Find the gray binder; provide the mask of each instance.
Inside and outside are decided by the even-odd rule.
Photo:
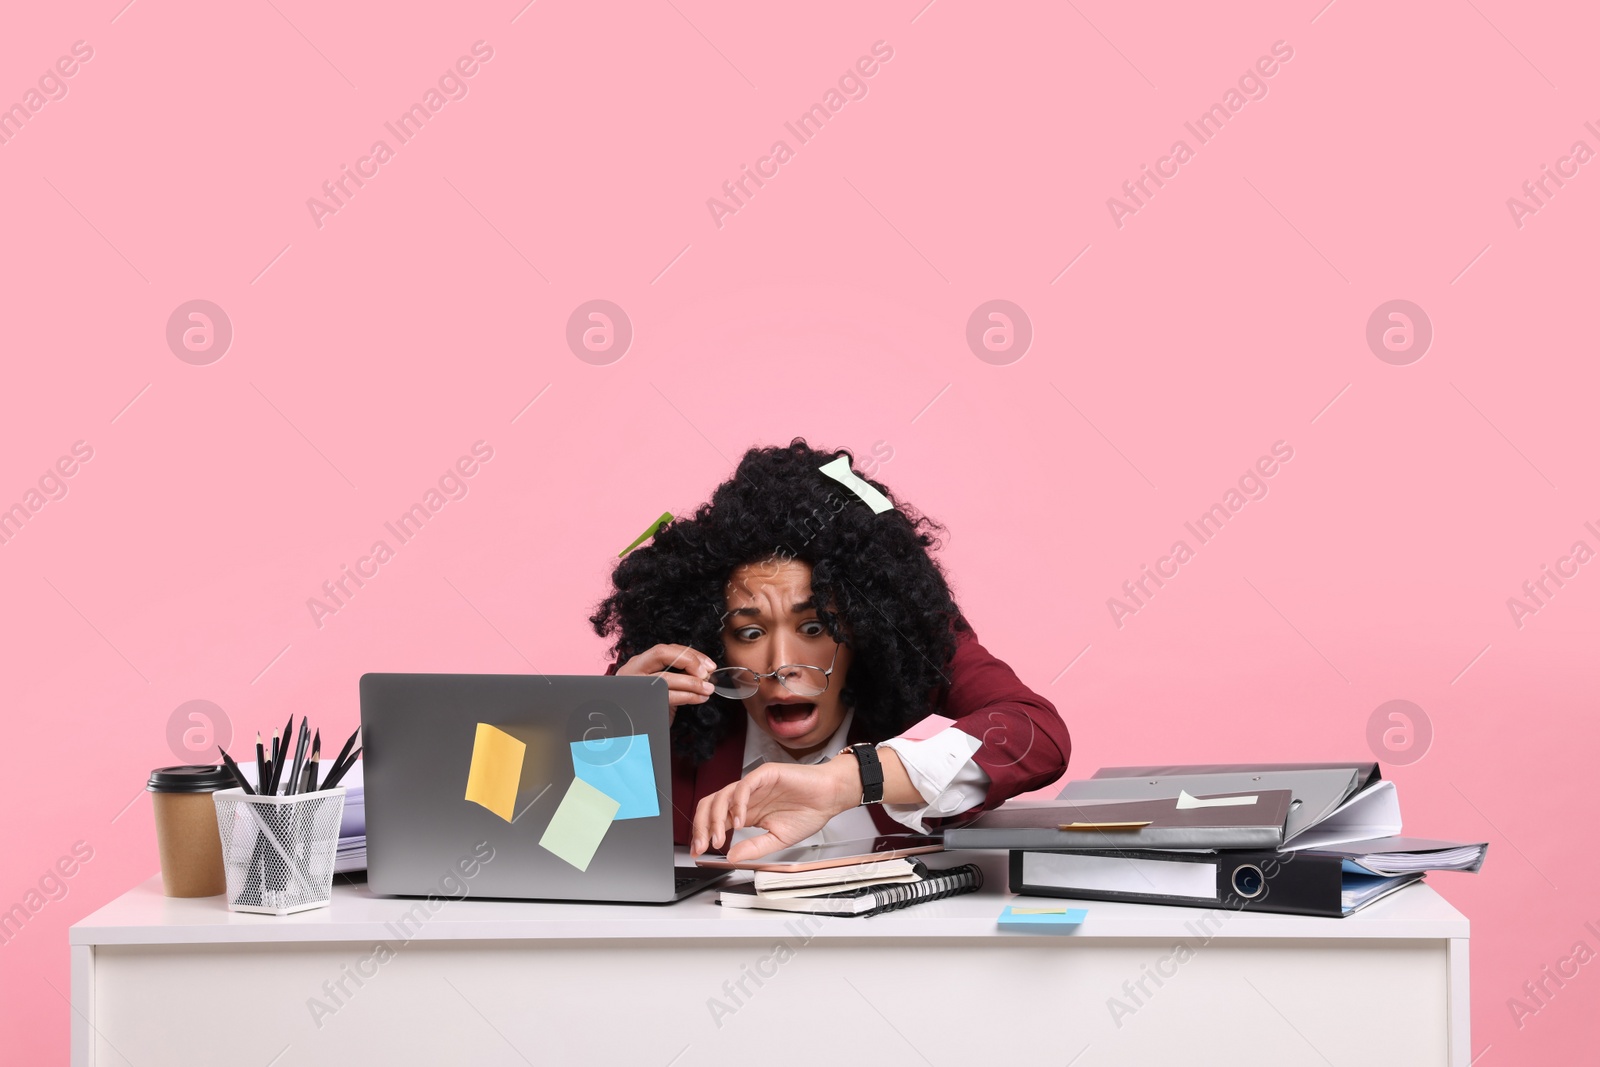
[[[1293,794],[1281,845],[1290,847],[1297,836],[1320,824],[1358,794],[1374,788],[1382,779],[1376,762],[1357,762],[1344,764],[1310,763],[1183,765],[1102,768],[1091,778],[1069,782],[1056,799],[1070,802],[1147,800],[1176,797],[1182,790],[1196,797],[1284,789]]]
[[[967,825],[943,830],[945,848],[1085,850],[1124,849],[1276,849],[1282,844],[1292,797],[1287,789],[1247,791],[1227,796],[1181,796],[1125,801],[1012,801],[981,815]]]

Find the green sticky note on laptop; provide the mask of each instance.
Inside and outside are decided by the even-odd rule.
[[[585,872],[620,807],[620,803],[580,778],[574,778],[539,842],[540,846],[581,871]]]

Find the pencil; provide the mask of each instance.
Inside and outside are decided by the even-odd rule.
[[[291,711],[289,719],[284,728],[279,756],[274,768],[272,791],[273,795],[278,793],[283,775],[284,766],[288,761],[288,751],[293,730],[293,716]]]
[[[245,778],[235,762],[219,744],[219,751],[226,767],[246,795],[254,795],[255,791]]]
[[[286,785],[286,795],[294,795],[298,790],[299,780],[304,764],[307,744],[309,740],[309,729],[307,720],[303,716],[300,730],[296,739],[295,752],[293,761]]]
[[[362,750],[358,745],[354,750],[346,754],[342,754],[341,758],[335,760],[331,766],[324,782],[324,788],[327,788],[329,784],[338,778],[342,778],[353,762],[357,754]]]
[[[353,764],[362,749],[358,748],[348,756],[346,763],[333,767],[322,787],[324,789],[329,789],[337,785]]]
[[[360,727],[358,726],[349,737],[330,766],[330,772],[340,766],[349,754],[360,733]]]
[[[286,795],[291,792],[291,783],[288,777],[289,770],[292,765],[292,749],[294,733],[293,720],[292,714],[291,719],[285,730],[280,750],[280,759],[274,775],[274,792],[282,795]]]
[[[266,766],[264,750],[262,739],[260,732],[258,731],[256,737],[257,784],[259,786],[266,781]]]
[[[320,731],[313,740],[311,756],[305,768],[301,790],[302,793],[315,792],[317,788],[318,765],[320,757]]]
[[[275,769],[279,761],[279,748],[280,744],[278,731],[274,728],[272,740],[271,754],[267,762],[267,771],[266,776],[263,780],[261,789],[262,793],[269,793],[272,779],[275,773]]]

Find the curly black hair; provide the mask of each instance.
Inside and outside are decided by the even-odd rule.
[[[853,709],[868,739],[892,738],[928,713],[930,699],[948,680],[944,672],[954,654],[957,632],[970,629],[956,604],[940,564],[930,555],[945,527],[901,502],[881,482],[865,479],[896,505],[880,514],[818,469],[839,455],[854,457],[848,449],[818,451],[796,436],[788,447],[749,448],[734,472],[690,518],[678,518],[657,531],[652,542],[626,555],[613,570],[613,591],[589,618],[598,636],[615,638],[610,651],[619,664],[659,643],[685,644],[727,663],[722,637],[730,577],[738,567],[778,558],[808,562],[818,619],[835,640],[850,643],[854,658],[840,695],[843,708]],[[739,701],[712,694],[704,703],[679,706],[672,728],[673,750],[701,764],[745,712]]]

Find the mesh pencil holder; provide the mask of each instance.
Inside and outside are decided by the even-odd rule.
[[[228,907],[235,911],[285,915],[329,904],[346,788],[340,787],[291,796],[246,794],[238,787],[213,793],[221,841]]]

